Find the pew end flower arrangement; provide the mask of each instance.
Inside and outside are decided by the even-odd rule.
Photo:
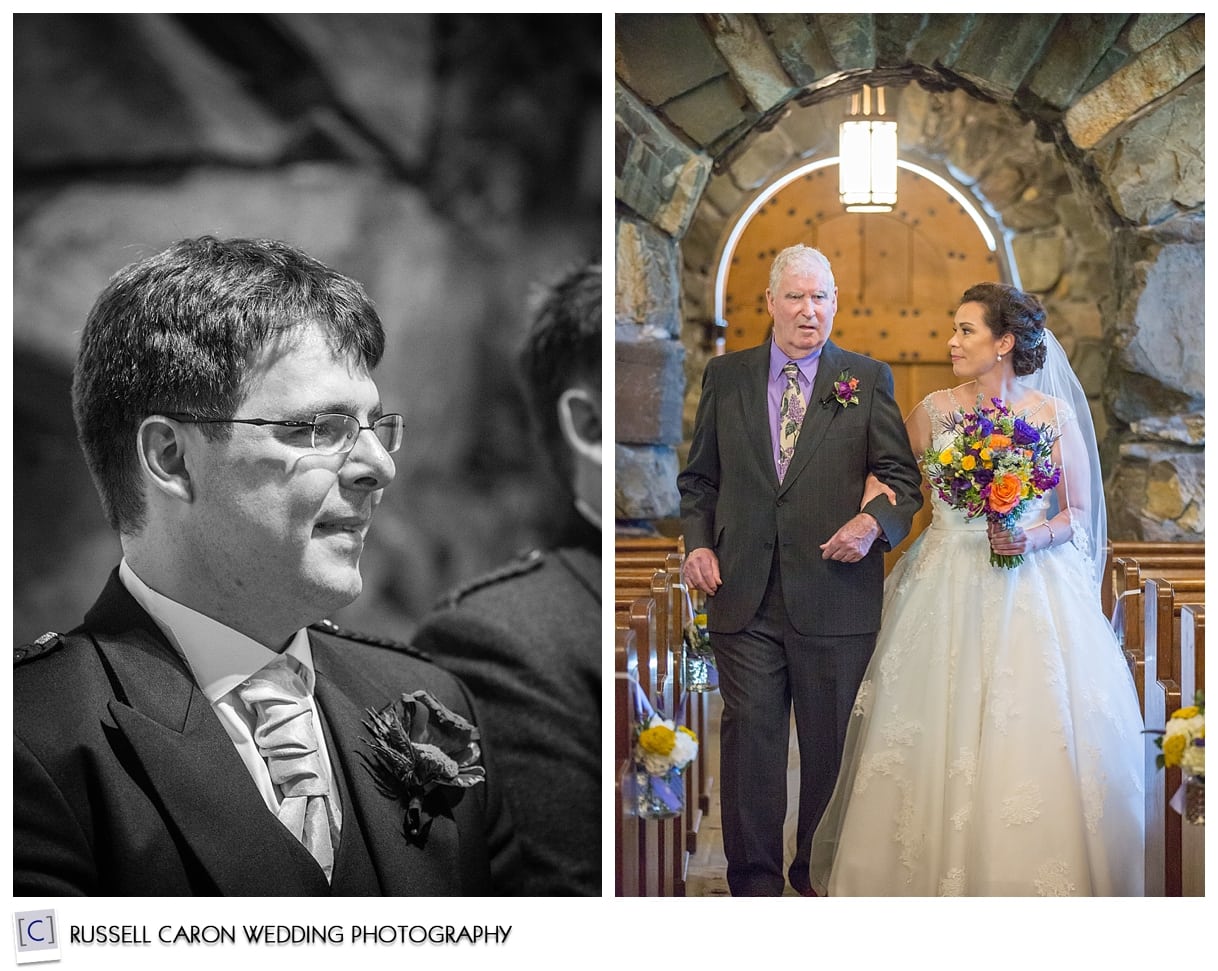
[[[634,805],[638,815],[644,818],[660,819],[678,816],[684,811],[685,800],[682,773],[685,768],[697,755],[699,742],[695,733],[653,711],[637,723],[634,747],[635,769],[634,777],[635,793]]]
[[[1193,705],[1183,707],[1172,713],[1163,730],[1147,729],[1147,733],[1155,735],[1154,743],[1160,750],[1155,760],[1157,768],[1180,768],[1183,778],[1181,787],[1170,802],[1189,822],[1204,824],[1205,727],[1204,718],[1204,694],[1197,691]]]
[[[717,666],[706,625],[706,615],[700,612],[684,625],[682,643],[682,669],[685,690],[692,692],[708,692],[717,690],[719,681]]]
[[[685,603],[685,617],[682,633],[681,665],[684,689],[691,692],[710,692],[718,689],[719,680],[716,662],[710,640],[705,612],[696,612],[687,587],[682,585]]]
[[[969,520],[984,516],[990,523],[1009,529],[1020,519],[1028,504],[1056,487],[1062,474],[1051,458],[1056,437],[1047,425],[1034,425],[1015,415],[1001,399],[993,397],[986,406],[979,398],[976,410],[945,419],[947,429],[952,432],[951,441],[943,448],[929,447],[923,458],[926,478],[941,500],[964,513]],[[990,564],[1003,568],[1014,568],[1023,562],[1023,555],[1007,556],[991,552]]]

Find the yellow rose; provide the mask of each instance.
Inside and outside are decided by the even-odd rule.
[[[992,459],[992,452],[990,448],[982,448],[979,453],[980,457],[983,462],[990,462]]]
[[[953,462],[954,454],[950,447],[941,452],[938,457],[940,463],[944,465],[949,465]]]
[[[1184,751],[1187,744],[1187,740],[1184,735],[1165,736],[1162,748],[1165,765],[1170,768],[1179,765]]]
[[[961,468],[966,471],[970,471],[976,467],[976,459],[973,455],[969,454],[963,457],[961,461]]]
[[[1188,719],[1196,716],[1200,710],[1196,705],[1181,708],[1172,713],[1171,718]]]

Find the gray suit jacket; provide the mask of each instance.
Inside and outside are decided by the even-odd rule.
[[[893,375],[887,365],[826,342],[793,459],[781,485],[775,472],[767,399],[770,342],[712,359],[707,366],[687,466],[679,476],[682,522],[688,552],[704,546],[717,552],[723,584],[708,602],[708,629],[728,634],[742,630],[754,616],[764,594],[776,546],[780,561],[784,598],[795,629],[806,635],[846,635],[873,632],[879,628],[883,582],[883,553],[907,536],[912,518],[923,502],[919,472],[893,392]],[[819,547],[842,525],[858,513],[867,472],[873,472],[897,493],[897,505],[880,496],[865,508],[879,522],[885,542],[878,540],[864,560],[853,564],[824,560]],[[832,384],[843,370],[858,378],[859,404],[845,407],[832,398]]]

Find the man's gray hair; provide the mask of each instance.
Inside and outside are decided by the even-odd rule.
[[[796,244],[780,251],[772,263],[769,280],[769,288],[772,295],[777,296],[778,283],[783,273],[788,269],[821,270],[829,276],[830,287],[835,286],[835,281],[829,260],[817,249],[801,244]]]

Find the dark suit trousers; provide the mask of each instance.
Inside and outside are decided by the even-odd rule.
[[[875,646],[876,633],[841,637],[800,635],[792,626],[783,600],[778,561],[775,556],[766,592],[755,618],[745,630],[734,634],[711,633],[724,707],[721,731],[721,803],[729,888],[734,896],[782,895],[784,887],[783,825],[786,813],[790,711],[794,707],[800,762],[800,785],[796,856],[790,868],[791,883],[798,891],[808,887],[808,865],[813,833],[833,792],[853,701]]]

